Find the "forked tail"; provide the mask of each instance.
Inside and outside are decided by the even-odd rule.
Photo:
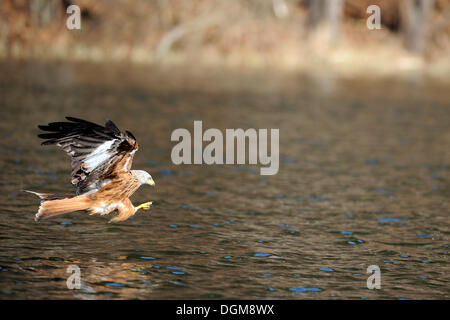
[[[70,196],[56,195],[45,193],[41,193],[25,190],[24,191],[34,194],[38,196],[42,199],[39,209],[35,216],[35,221],[37,221],[53,216],[66,213],[88,209],[90,205],[90,199],[85,196],[78,196],[72,197]]]

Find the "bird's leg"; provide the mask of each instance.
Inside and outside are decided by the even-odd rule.
[[[152,202],[145,202],[147,203],[143,203],[139,205],[136,207],[135,208],[135,212],[139,210],[140,209],[149,210],[151,205],[152,205]]]

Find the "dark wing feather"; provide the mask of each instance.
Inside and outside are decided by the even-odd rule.
[[[77,186],[77,193],[80,194],[87,192],[97,185],[100,181],[118,173],[118,171],[129,171],[134,154],[138,147],[136,140],[130,132],[121,132],[113,122],[109,121],[103,126],[81,119],[70,117],[65,118],[71,122],[56,122],[38,126],[41,130],[49,132],[37,135],[41,138],[46,140],[41,145],[51,145],[55,144],[59,146],[71,157],[72,163],[72,170],[71,183]]]

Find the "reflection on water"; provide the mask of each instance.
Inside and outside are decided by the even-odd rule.
[[[20,65],[0,65],[1,149],[0,197],[2,205],[0,227],[0,299],[70,298],[91,299],[271,298],[306,299],[445,298],[449,297],[449,153],[450,93],[443,87],[430,83],[416,84],[394,82],[336,81],[330,90],[324,92],[316,79],[295,75],[235,74],[210,70],[206,72],[81,65],[42,65],[29,63]],[[77,213],[67,214],[38,224],[32,219],[38,204],[37,199],[19,190],[25,189],[70,193],[68,157],[56,148],[41,147],[37,138],[36,124],[62,120],[65,114],[101,122],[112,118],[120,128],[131,130],[139,140],[140,147],[133,168],[149,170],[157,183],[157,188],[141,188],[132,199],[136,202],[155,201],[152,210],[138,213],[132,220],[113,225],[107,223],[108,218]],[[176,128],[192,128],[194,120],[202,120],[204,128],[280,128],[280,170],[276,176],[260,176],[258,166],[218,166],[172,165],[170,134]],[[366,287],[368,265],[380,265],[383,288],[374,292]],[[81,267],[82,289],[68,291],[66,270],[71,264]]]

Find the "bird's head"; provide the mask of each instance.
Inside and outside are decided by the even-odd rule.
[[[155,186],[155,183],[153,179],[149,173],[143,170],[133,170],[133,172],[136,176],[137,177],[140,184],[140,185],[147,184],[151,186]]]

